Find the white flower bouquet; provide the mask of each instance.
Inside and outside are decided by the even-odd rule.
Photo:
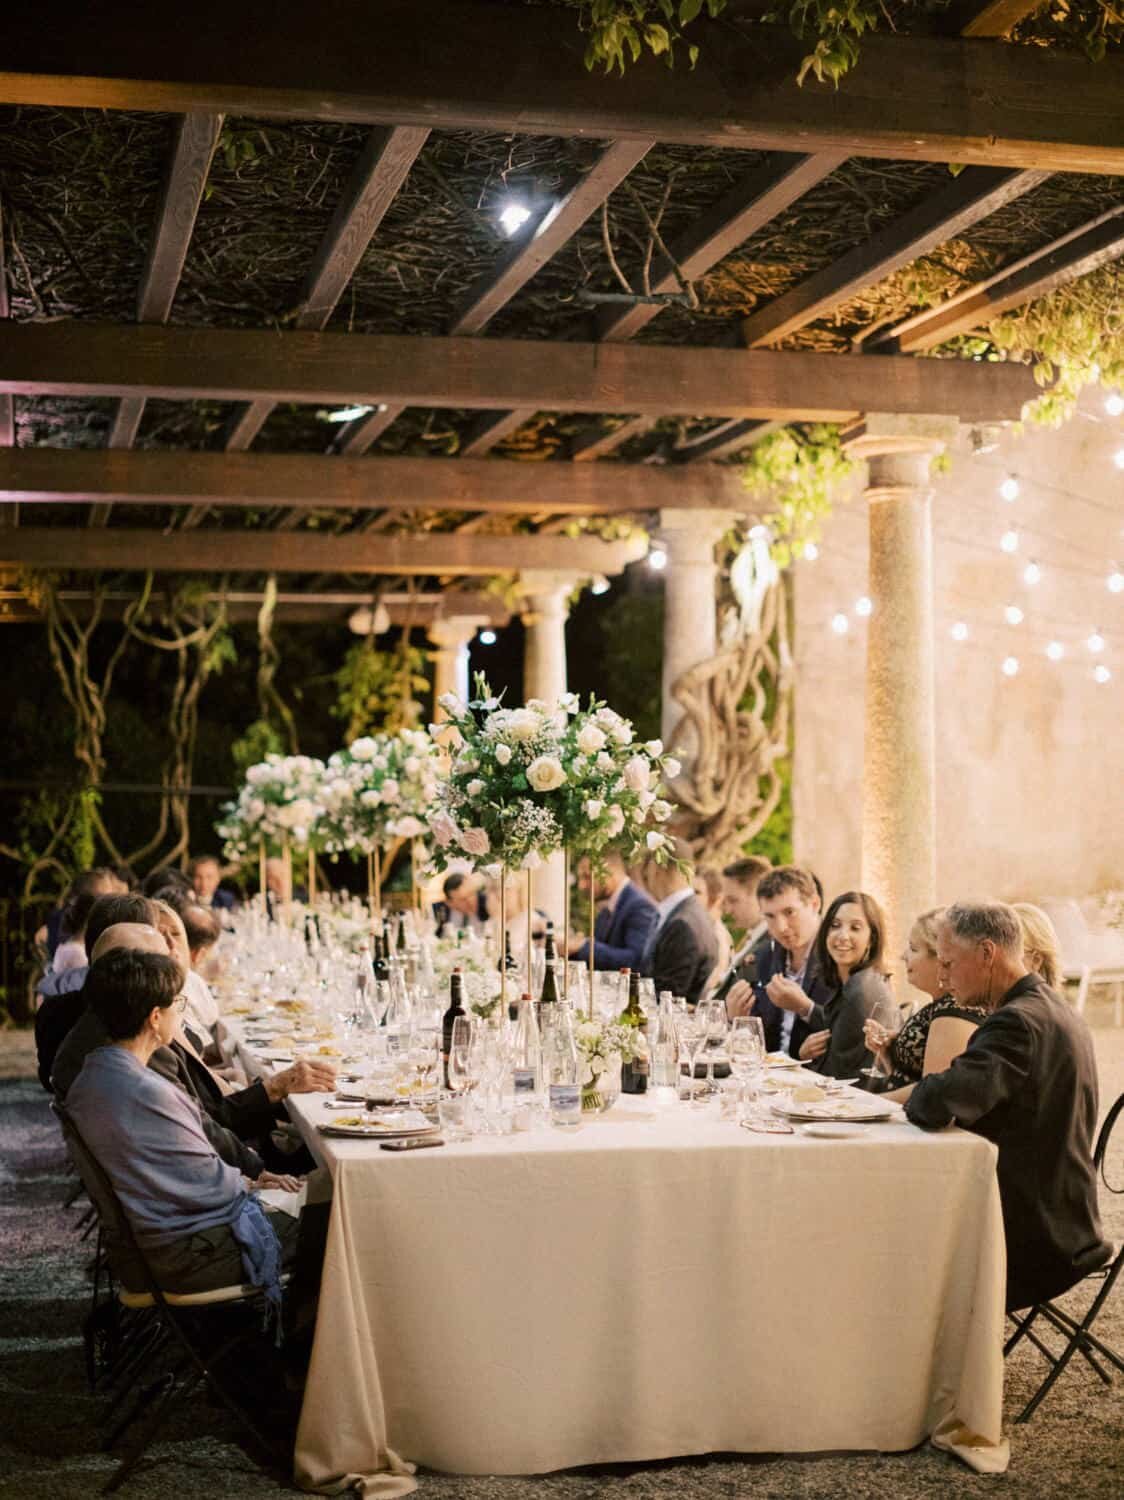
[[[324,848],[330,853],[353,852],[368,854],[401,838],[414,840],[426,832],[425,818],[435,796],[438,774],[438,749],[425,731],[408,729],[396,734],[360,738],[330,757],[325,772],[322,798],[325,810]]]
[[[317,759],[305,756],[282,756],[270,753],[265,760],[248,768],[245,782],[235,802],[226,806],[216,830],[224,840],[224,852],[228,858],[245,858],[256,845],[264,844],[268,853],[277,853],[287,846],[302,850],[323,848],[321,822],[325,812],[322,796],[324,765]]]
[[[575,1038],[578,1050],[583,1111],[600,1111],[609,1108],[619,1094],[621,1062],[636,1055],[638,1036],[635,1028],[616,1022],[603,1022],[592,1017],[579,1020],[575,1027]]]

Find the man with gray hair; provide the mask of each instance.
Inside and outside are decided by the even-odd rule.
[[[969,1040],[966,1050],[943,1072],[931,1074],[895,1097],[905,1098],[907,1118],[924,1129],[938,1129],[954,1123],[992,1140],[998,1148],[997,1170],[1007,1245],[1007,1309],[1013,1311],[1059,1295],[1111,1258],[1112,1249],[1101,1236],[1092,1153],[1098,1109],[1097,1074],[1091,1039],[1086,1023],[1024,963],[1019,917],[1008,905],[958,903],[947,908],[937,928],[937,956],[942,989],[960,1004],[984,1008],[990,1013]]]

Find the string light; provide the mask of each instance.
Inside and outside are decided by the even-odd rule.
[[[1102,664],[1098,664],[1094,669],[1093,676],[1096,682],[1102,685],[1110,681],[1112,675],[1110,670]]]
[[[1023,573],[1023,581],[1029,586],[1037,585],[1040,581],[1042,576],[1042,571],[1040,565],[1032,559],[1027,565]]]
[[[1017,499],[1020,493],[1020,486],[1018,480],[1012,475],[1007,475],[999,485],[999,492],[1004,501],[1013,502]]]
[[[1000,547],[1002,551],[1009,554],[1013,554],[1018,550],[1019,542],[1019,533],[1014,530],[1009,530],[1003,534],[1000,543]]]
[[[862,596],[855,602],[855,613],[861,617],[867,617],[871,615],[873,606],[870,598],[866,596]]]
[[[1114,417],[1119,416],[1124,412],[1124,398],[1118,393],[1113,392],[1105,400],[1104,407],[1107,414]]]
[[[1098,629],[1094,629],[1085,642],[1088,650],[1093,654],[1097,654],[1103,651],[1105,647],[1105,641]]]
[[[847,633],[849,629],[849,622],[846,614],[839,612],[834,615],[831,622],[831,629],[838,635],[843,635]]]
[[[664,547],[657,545],[650,549],[647,560],[650,568],[656,571],[661,571],[666,568],[668,557]]]
[[[966,623],[957,620],[952,626],[950,632],[953,639],[958,642],[963,642],[969,637],[969,629]]]
[[[1005,676],[1012,678],[1018,673],[1020,664],[1018,658],[1009,655],[1002,663],[1002,670]]]
[[[1111,593],[1121,593],[1124,589],[1124,573],[1115,564],[1113,570],[1109,575],[1106,581],[1107,587]]]
[[[808,561],[814,561],[819,557],[819,552],[818,548],[814,542],[806,542],[803,548],[803,558]]]
[[[1008,605],[1005,609],[1004,614],[1006,620],[1009,625],[1014,626],[1021,624],[1024,618],[1024,613],[1020,607],[1016,605]]]
[[[1064,656],[1064,646],[1059,642],[1055,640],[1050,642],[1046,648],[1046,655],[1052,661],[1060,661]]]

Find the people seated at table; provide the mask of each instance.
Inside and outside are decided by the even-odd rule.
[[[74,969],[85,969],[86,957],[83,936],[89,914],[95,902],[103,895],[123,893],[128,887],[111,867],[99,867],[80,873],[71,883],[59,907],[51,913],[40,935],[48,950],[49,957],[46,971],[36,988],[39,997],[59,993],[62,976]],[[61,985],[62,992],[71,987],[68,982]]]
[[[947,908],[938,925],[937,950],[941,985],[959,1004],[983,1008],[988,1014],[946,1071],[931,1074],[901,1093],[909,1120],[925,1129],[940,1129],[954,1122],[996,1143],[998,1180],[1007,1244],[1007,1308],[1014,1311],[1057,1296],[1108,1261],[1113,1251],[1101,1233],[1092,1153],[1098,1113],[1097,1065],[1087,1024],[1040,977],[1029,972],[1023,956],[1023,938],[1017,914],[1007,905],[957,903]]]
[[[712,866],[696,868],[691,886],[712,921],[717,948],[717,961],[707,984],[708,991],[729,972],[733,949],[730,933],[723,918],[724,910],[724,890],[722,872]]]
[[[159,895],[169,888],[177,888],[183,891],[189,891],[192,887],[190,879],[180,870],[171,865],[163,865],[155,868],[145,877],[141,884],[142,893],[150,897]]]
[[[651,931],[656,920],[656,905],[651,896],[631,879],[621,853],[614,849],[605,850],[601,870],[594,871],[588,858],[579,860],[576,872],[579,888],[590,893],[597,910],[594,926],[594,968],[617,973],[621,968],[639,969]],[[569,955],[574,961],[587,964],[589,959],[589,938],[571,934],[569,942]]]
[[[824,1007],[833,993],[813,950],[821,918],[822,896],[814,875],[803,868],[790,865],[775,868],[760,878],[756,895],[770,941],[756,950],[756,979],[736,981],[725,998],[730,1018],[753,1013],[762,1020],[767,1050],[796,1056],[809,1034],[826,1029]]]
[[[59,903],[49,913],[45,921],[35,932],[33,941],[37,950],[46,955],[46,975],[55,971],[55,955],[64,938],[63,927],[68,918],[68,907],[85,890],[93,890],[95,900],[98,895],[130,889],[129,885],[117,867],[101,866],[79,873],[71,882]]]
[[[188,968],[183,989],[188,999],[183,1021],[201,1041],[201,1052],[219,1041],[220,1012],[218,1003],[206,981],[199,972],[199,967],[223,934],[218,911],[199,902],[194,893],[167,890],[161,899],[181,919],[186,943]]]
[[[806,1036],[797,1053],[801,1060],[811,1061],[813,1070],[827,1077],[855,1079],[872,1063],[863,1028],[867,1018],[891,1005],[891,995],[883,963],[885,918],[877,902],[868,893],[851,890],[833,899],[818,929],[813,950],[817,968],[832,991],[823,1008],[825,1027]]]
[[[45,1090],[52,1092],[51,1076],[57,1054],[69,1033],[86,1012],[86,1000],[83,991],[90,955],[103,932],[119,923],[137,923],[154,925],[157,909],[142,894],[126,893],[101,896],[93,903],[84,928],[84,951],[87,959],[82,967],[70,969],[44,998],[36,1013],[35,1023],[38,1075]]]
[[[94,960],[87,981],[87,997],[108,1041],[89,1054],[66,1099],[66,1107],[86,1146],[110,1180],[153,1276],[164,1290],[188,1294],[242,1283],[258,1287],[280,1305],[282,1268],[291,1264],[304,1273],[304,1283],[289,1285],[294,1304],[315,1290],[319,1270],[310,1255],[299,1253],[302,1221],[277,1209],[265,1209],[251,1190],[255,1187],[298,1187],[296,1181],[261,1173],[253,1183],[216,1154],[203,1130],[198,1106],[148,1065],[156,1052],[173,1043],[183,972],[170,954],[118,948]],[[145,1290],[143,1278],[125,1282],[135,1291]],[[323,1173],[317,1193],[323,1197]]]
[[[882,1080],[868,1080],[868,1087],[877,1092],[894,1091],[933,1072],[941,1072],[964,1050],[972,1034],[987,1014],[983,1008],[961,1005],[942,990],[936,946],[938,923],[945,909],[938,907],[921,914],[912,925],[903,957],[905,977],[913,988],[930,997],[896,1032],[871,1017],[864,1025],[868,1046],[888,1076]]]
[[[686,998],[689,1005],[695,1005],[703,994],[717,957],[717,944],[712,920],[690,885],[693,872],[690,847],[682,839],[674,839],[672,852],[679,863],[658,864],[653,857],[645,864],[642,877],[647,890],[656,903],[656,918],[649,933],[640,965],[642,975],[652,978],[657,996],[665,990]]]
[[[188,873],[194,893],[200,905],[225,912],[233,910],[237,904],[234,894],[221,885],[221,867],[219,859],[215,855],[205,854],[192,859],[189,864]]]
[[[740,936],[732,949],[726,969],[717,973],[713,982],[714,998],[725,999],[735,983],[741,980],[751,984],[756,977],[756,950],[768,943],[767,931],[757,900],[759,881],[773,868],[769,860],[759,856],[747,856],[726,866],[722,871],[723,900],[722,910]]]
[[[1011,906],[1018,918],[1023,939],[1023,957],[1029,971],[1040,976],[1051,989],[1058,990],[1061,979],[1061,958],[1059,941],[1052,921],[1040,907],[1028,902],[1016,902]]]
[[[486,887],[482,877],[472,872],[454,871],[447,875],[442,883],[443,902],[436,904],[435,918],[439,932],[443,927],[453,931],[464,930],[477,935],[482,932],[489,919]]]

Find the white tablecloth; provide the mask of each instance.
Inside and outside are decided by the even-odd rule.
[[[933,1435],[984,1471],[1002,1471],[1008,1454],[1001,1436],[1004,1244],[992,1145],[958,1130],[928,1137],[905,1123],[871,1127],[858,1139],[757,1136],[683,1104],[629,1099],[572,1135],[551,1129],[400,1155],[316,1133],[316,1122],[331,1118],[320,1096],[301,1096],[288,1104],[311,1149],[333,1172],[335,1190],[316,1338],[297,1443],[296,1476],[303,1487],[331,1492],[360,1477],[371,1494],[402,1494],[412,1487],[407,1460],[449,1472],[531,1474],[577,1465],[728,1451],[906,1450]]]

